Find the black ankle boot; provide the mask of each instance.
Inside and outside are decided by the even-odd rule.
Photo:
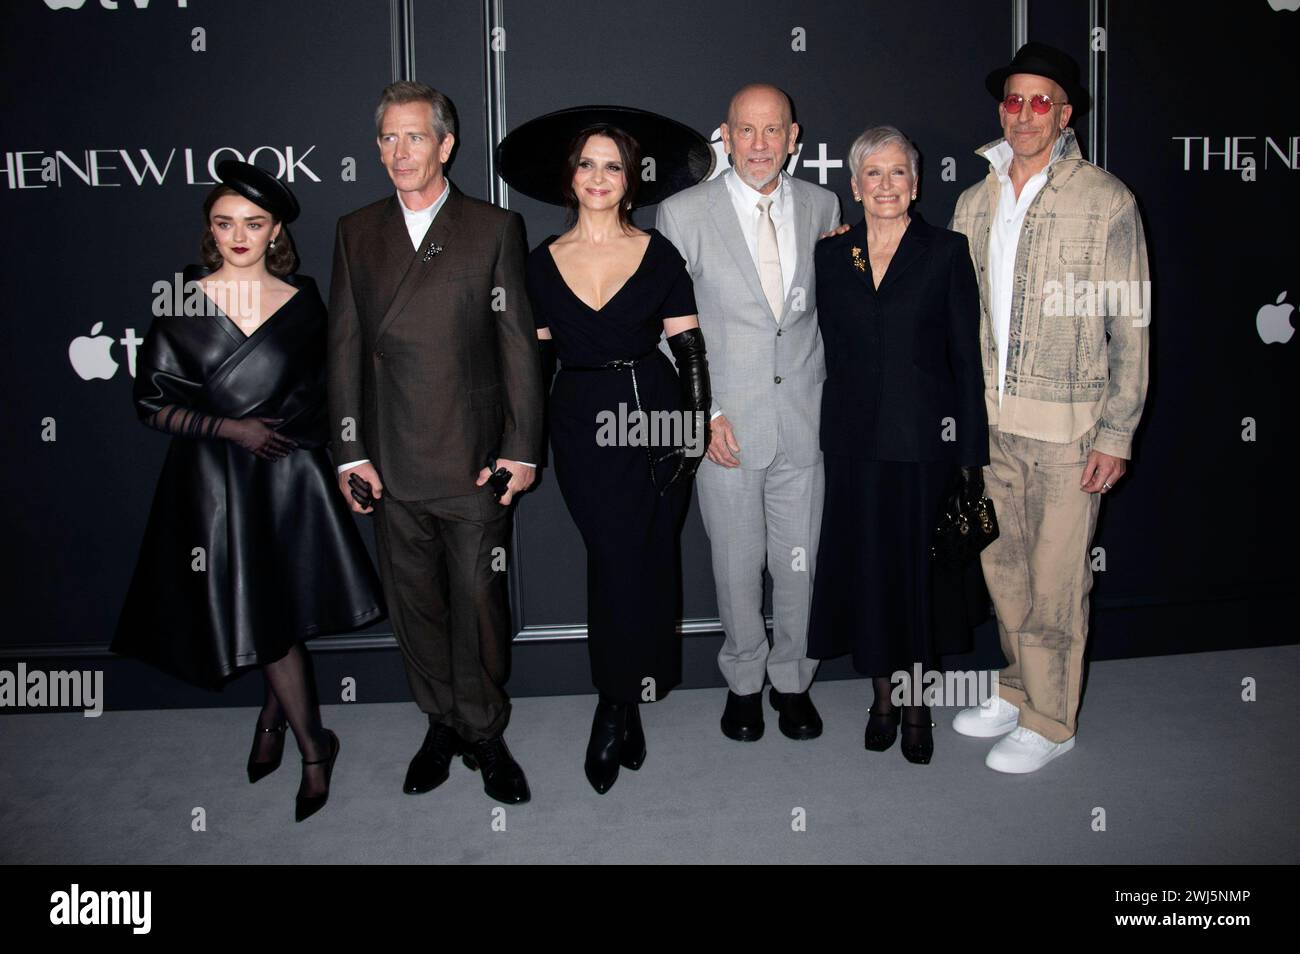
[[[623,739],[627,731],[629,705],[607,699],[602,693],[595,711],[584,767],[589,782],[598,793],[604,794],[611,788],[618,776]]]
[[[639,712],[639,703],[631,703],[627,707],[626,729],[622,739],[620,758],[620,764],[631,770],[638,770],[644,762],[646,754],[646,741]]]

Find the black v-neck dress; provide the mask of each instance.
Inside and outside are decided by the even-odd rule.
[[[683,410],[680,383],[671,359],[658,347],[665,319],[697,314],[693,287],[683,259],[663,235],[653,229],[639,268],[599,311],[582,302],[566,284],[550,251],[553,235],[529,253],[526,281],[537,326],[550,328],[560,366],[549,397],[549,427],[554,469],[561,493],[587,547],[588,648],[593,681],[598,690],[619,701],[636,702],[660,699],[681,680],[681,646],[675,623],[680,616],[680,533],[690,498],[690,481],[679,480],[660,496],[677,466],[677,457],[659,461],[652,469],[651,460],[682,444],[633,445],[637,432],[628,428],[620,441],[619,420],[634,421],[638,403],[644,413]],[[612,360],[641,358],[632,369],[590,370]]]
[[[300,289],[249,336],[215,306],[212,314],[155,318],[141,347],[134,393],[137,412],[143,420],[169,404],[231,419],[252,416],[284,419],[277,429],[300,446],[278,461],[263,460],[228,439],[173,436],[158,481],[138,560],[111,649],[149,662],[190,683],[214,689],[244,668],[278,660],[301,639],[365,627],[385,616],[379,580],[337,482],[336,471],[325,450],[329,426],[324,394],[326,310],[314,281],[306,276],[283,278]]]

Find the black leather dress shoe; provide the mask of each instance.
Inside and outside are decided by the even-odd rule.
[[[408,794],[421,794],[430,791],[445,782],[449,776],[449,766],[452,759],[463,751],[464,744],[455,729],[447,725],[437,724],[429,728],[424,741],[410,763],[402,791]]]
[[[769,696],[769,700],[772,706],[779,714],[778,724],[781,732],[787,737],[794,740],[807,740],[819,737],[823,731],[823,724],[807,690],[801,693],[782,693],[771,686]]]
[[[604,794],[610,789],[617,779],[621,762],[622,743],[627,731],[628,704],[608,699],[602,695],[596,706],[584,764],[584,771],[589,782],[598,794]]]
[[[761,704],[762,698],[761,691],[745,695],[739,695],[729,690],[721,724],[722,733],[733,740],[743,742],[756,741],[762,737],[764,730],[764,723]]]
[[[463,763],[472,770],[481,771],[483,779],[485,792],[492,798],[508,804],[516,804],[529,801],[531,794],[522,769],[506,747],[503,736],[499,735],[494,738],[467,744],[462,755]]]

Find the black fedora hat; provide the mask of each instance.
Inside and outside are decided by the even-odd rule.
[[[1080,81],[1080,70],[1076,61],[1066,53],[1047,44],[1030,41],[1019,48],[1010,64],[995,70],[986,76],[986,88],[1000,102],[1004,97],[1004,84],[1007,77],[1016,74],[1031,74],[1045,77],[1058,83],[1064,90],[1075,113],[1083,111],[1088,106],[1088,92]]]
[[[250,163],[228,159],[218,163],[216,170],[218,178],[225,184],[269,213],[280,222],[286,224],[297,218],[300,212],[299,204],[289,188],[268,172]]]
[[[566,203],[563,190],[569,146],[578,133],[591,125],[606,124],[624,131],[637,141],[643,158],[654,158],[654,179],[639,181],[636,206],[652,205],[707,178],[713,168],[713,152],[707,139],[686,125],[646,110],[620,106],[579,106],[552,112],[528,121],[511,131],[495,148],[497,173],[514,189],[538,201],[559,205]]]

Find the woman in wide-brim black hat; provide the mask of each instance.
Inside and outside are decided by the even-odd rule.
[[[660,699],[680,682],[680,532],[689,503],[691,480],[707,448],[710,397],[706,355],[691,282],[684,260],[666,236],[634,225],[631,211],[699,182],[711,172],[712,152],[707,141],[688,127],[652,113],[621,107],[585,107],[548,114],[515,129],[497,148],[498,169],[513,189],[569,210],[568,230],[549,237],[531,252],[527,264],[527,283],[550,388],[549,424],[557,483],[587,548],[588,646],[593,681],[599,693],[584,766],[591,785],[602,794],[614,784],[621,766],[638,769],[647,753],[638,704]],[[677,368],[657,345],[665,334]],[[562,366],[550,387],[556,355]]]
[[[201,280],[187,283],[182,310],[158,310],[141,346],[133,394],[138,416],[147,424],[174,436],[160,476],[134,572],[111,648],[201,687],[219,689],[234,676],[256,666],[265,676],[265,697],[246,770],[254,783],[280,766],[287,727],[292,729],[304,761],[294,814],[300,822],[324,806],[340,741],[323,726],[305,639],[362,628],[384,617],[380,583],[346,503],[325,447],[329,431],[324,388],[326,309],[313,279],[293,272],[297,261],[285,227],[298,216],[299,205],[288,188],[266,170],[229,159],[216,168],[221,181],[205,198]]]

